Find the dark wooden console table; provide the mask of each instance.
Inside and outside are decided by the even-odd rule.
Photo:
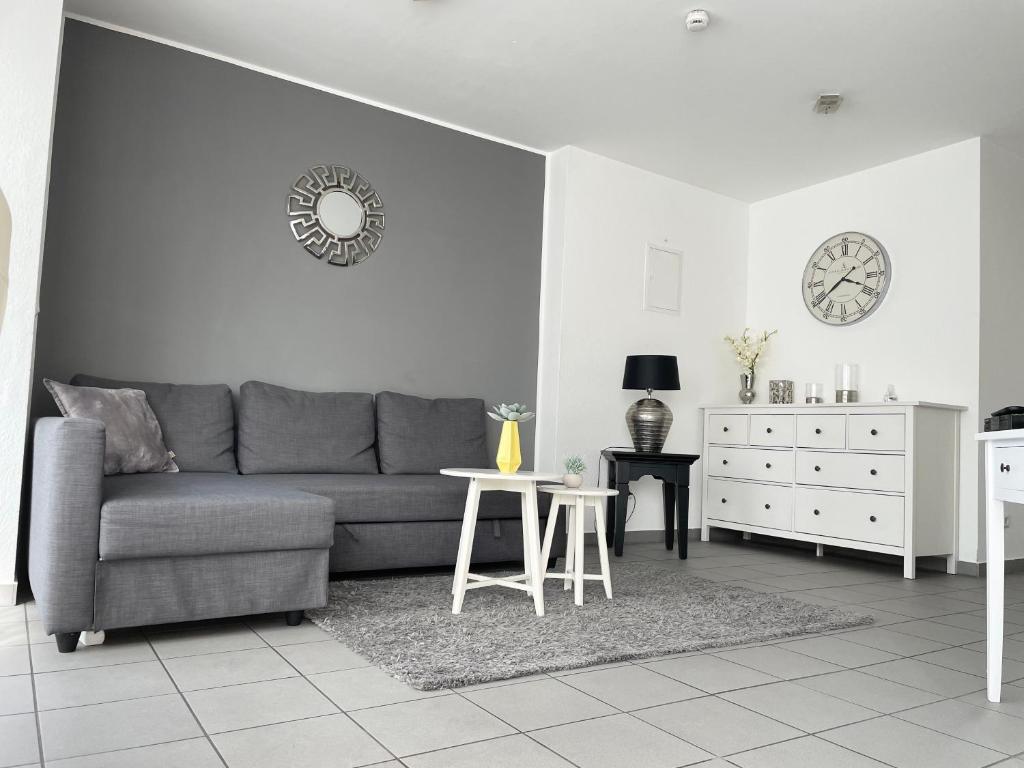
[[[663,490],[666,549],[671,550],[674,545],[676,523],[678,519],[679,541],[679,559],[686,559],[688,538],[689,480],[691,466],[699,459],[699,455],[659,453],[641,453],[627,450],[605,449],[600,454],[608,463],[607,488],[619,490],[613,505],[609,503],[607,513],[607,544],[614,547],[614,555],[621,556],[623,552],[629,483],[649,475],[663,481]]]

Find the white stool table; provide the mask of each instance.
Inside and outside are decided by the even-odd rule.
[[[548,562],[559,509],[563,504],[568,510],[568,537],[566,549],[566,567],[564,573],[546,573],[546,578],[563,579],[566,591],[574,585],[574,601],[577,606],[583,606],[583,580],[599,580],[603,582],[606,597],[611,600],[612,592],[606,543],[606,516],[605,499],[617,495],[619,491],[601,488],[572,488],[545,485],[540,487],[540,491],[553,494],[540,561],[543,566]],[[584,519],[587,505],[595,508],[595,530],[601,570],[600,574],[584,574]]]
[[[448,468],[440,470],[442,475],[470,478],[453,587],[453,614],[461,613],[466,590],[489,586],[501,586],[524,591],[533,597],[536,615],[544,616],[543,583],[546,561],[540,559],[539,516],[537,501],[537,483],[557,481],[562,476],[551,473],[521,472],[506,474],[496,469]],[[500,578],[486,577],[469,572],[480,497],[483,491],[501,491],[519,493],[522,498],[524,573]]]

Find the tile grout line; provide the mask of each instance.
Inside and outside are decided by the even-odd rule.
[[[22,609],[24,620],[24,626],[26,645],[26,653],[29,664],[29,673],[33,702],[34,716],[36,727],[37,747],[39,754],[39,760],[40,768],[46,768],[46,757],[44,753],[42,733],[38,698],[37,694],[34,667],[34,662],[31,650],[27,611],[23,604]]]
[[[368,731],[353,717],[332,699],[311,680],[295,665],[280,652],[277,647],[267,642],[247,620],[243,619],[243,623],[252,631],[256,633],[283,661],[295,670],[302,679],[337,708],[339,713],[345,717],[379,746],[393,759],[402,762],[399,758],[378,739]],[[359,669],[364,667],[355,667]]]
[[[224,767],[228,768],[227,762],[193,709],[191,704],[181,690],[176,681],[170,673],[163,660],[156,651],[148,637],[144,636],[146,642],[150,649],[156,657],[161,667],[173,686],[179,697],[185,705],[191,715],[202,733]]]

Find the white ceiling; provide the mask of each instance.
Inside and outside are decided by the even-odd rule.
[[[977,135],[987,135],[1024,155],[1024,2],[1014,0],[696,0],[394,0],[67,0],[67,11],[201,49],[534,148],[552,150],[570,144],[744,200],[756,200]],[[810,110],[817,93],[838,89],[846,99],[838,114],[821,117]],[[713,20],[708,31],[687,33],[682,19],[692,7],[707,7]]]

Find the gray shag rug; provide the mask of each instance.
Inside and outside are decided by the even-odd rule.
[[[606,600],[600,581],[586,582],[583,608],[574,605],[572,595],[558,580],[545,580],[545,617],[536,617],[531,599],[522,591],[491,587],[467,591],[461,616],[451,614],[451,575],[406,576],[332,582],[327,607],[306,612],[310,619],[331,635],[396,678],[420,690],[433,690],[627,660],[764,641],[869,624],[874,620],[869,616],[721,583],[646,563],[621,563],[613,569],[613,600]]]

